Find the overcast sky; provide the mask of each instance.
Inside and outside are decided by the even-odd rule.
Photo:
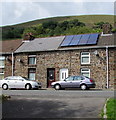
[[[114,15],[114,1],[116,0],[110,0],[110,3],[109,0],[88,0],[51,0],[14,0],[2,0],[0,3],[0,16],[1,14],[0,26],[3,25],[11,25],[21,23],[38,19],[51,17],[62,16],[67,16],[88,15],[99,14]]]

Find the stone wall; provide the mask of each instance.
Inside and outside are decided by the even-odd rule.
[[[69,75],[79,75],[80,73],[81,68],[90,68],[90,72],[91,78],[93,78],[96,82],[97,86],[95,87],[98,88],[104,89],[106,86],[107,81],[106,62],[106,49],[86,49],[84,50],[79,50],[61,51],[56,51],[42,52],[17,54],[15,56],[15,75],[19,75],[23,76],[28,77],[28,68],[36,68],[36,80],[37,80],[42,83],[42,86],[45,87],[47,86],[47,68],[55,68],[55,81],[58,81],[59,79],[59,73],[60,69],[64,68],[68,68],[69,72]],[[113,88],[114,82],[114,72],[116,68],[116,65],[114,64],[115,58],[114,60],[115,53],[114,55],[115,51],[114,49],[109,49],[109,80],[110,88]],[[81,52],[90,52],[90,64],[88,65],[81,65]],[[32,66],[28,65],[28,55],[32,55],[32,54],[36,55],[37,63],[37,64]],[[100,56],[96,56],[94,53],[95,50],[97,50],[99,55]],[[19,61],[21,60],[22,62]]]
[[[12,76],[12,56],[10,55],[6,55],[5,58],[5,64],[4,73],[4,77],[11,76]]]

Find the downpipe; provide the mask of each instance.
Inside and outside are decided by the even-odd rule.
[[[108,50],[108,46],[106,46],[106,64],[107,64],[106,68],[107,72],[106,70],[107,76],[107,82],[106,87],[108,90],[109,86],[109,57]]]
[[[14,53],[12,51],[12,76],[14,76]]]

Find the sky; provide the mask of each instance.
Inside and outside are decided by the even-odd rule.
[[[106,15],[114,15],[114,1],[116,0],[1,0],[0,3],[0,15],[1,17],[0,22],[0,26],[12,25],[29,21],[45,18],[61,16],[70,16],[87,15],[99,14],[101,15],[105,14]]]

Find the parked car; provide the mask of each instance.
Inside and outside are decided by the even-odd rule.
[[[41,83],[39,83],[35,81],[31,81],[24,77],[18,76],[11,76],[7,77],[5,79],[1,80],[0,81],[0,87],[1,87],[5,90],[9,89],[10,88],[24,88],[28,90],[31,89],[37,88],[41,88]]]
[[[71,76],[67,78],[62,81],[53,82],[52,81],[51,86],[57,90],[67,88],[82,88],[80,89],[85,90],[91,88],[95,88],[96,85],[95,84],[94,80],[90,78],[83,76]]]

